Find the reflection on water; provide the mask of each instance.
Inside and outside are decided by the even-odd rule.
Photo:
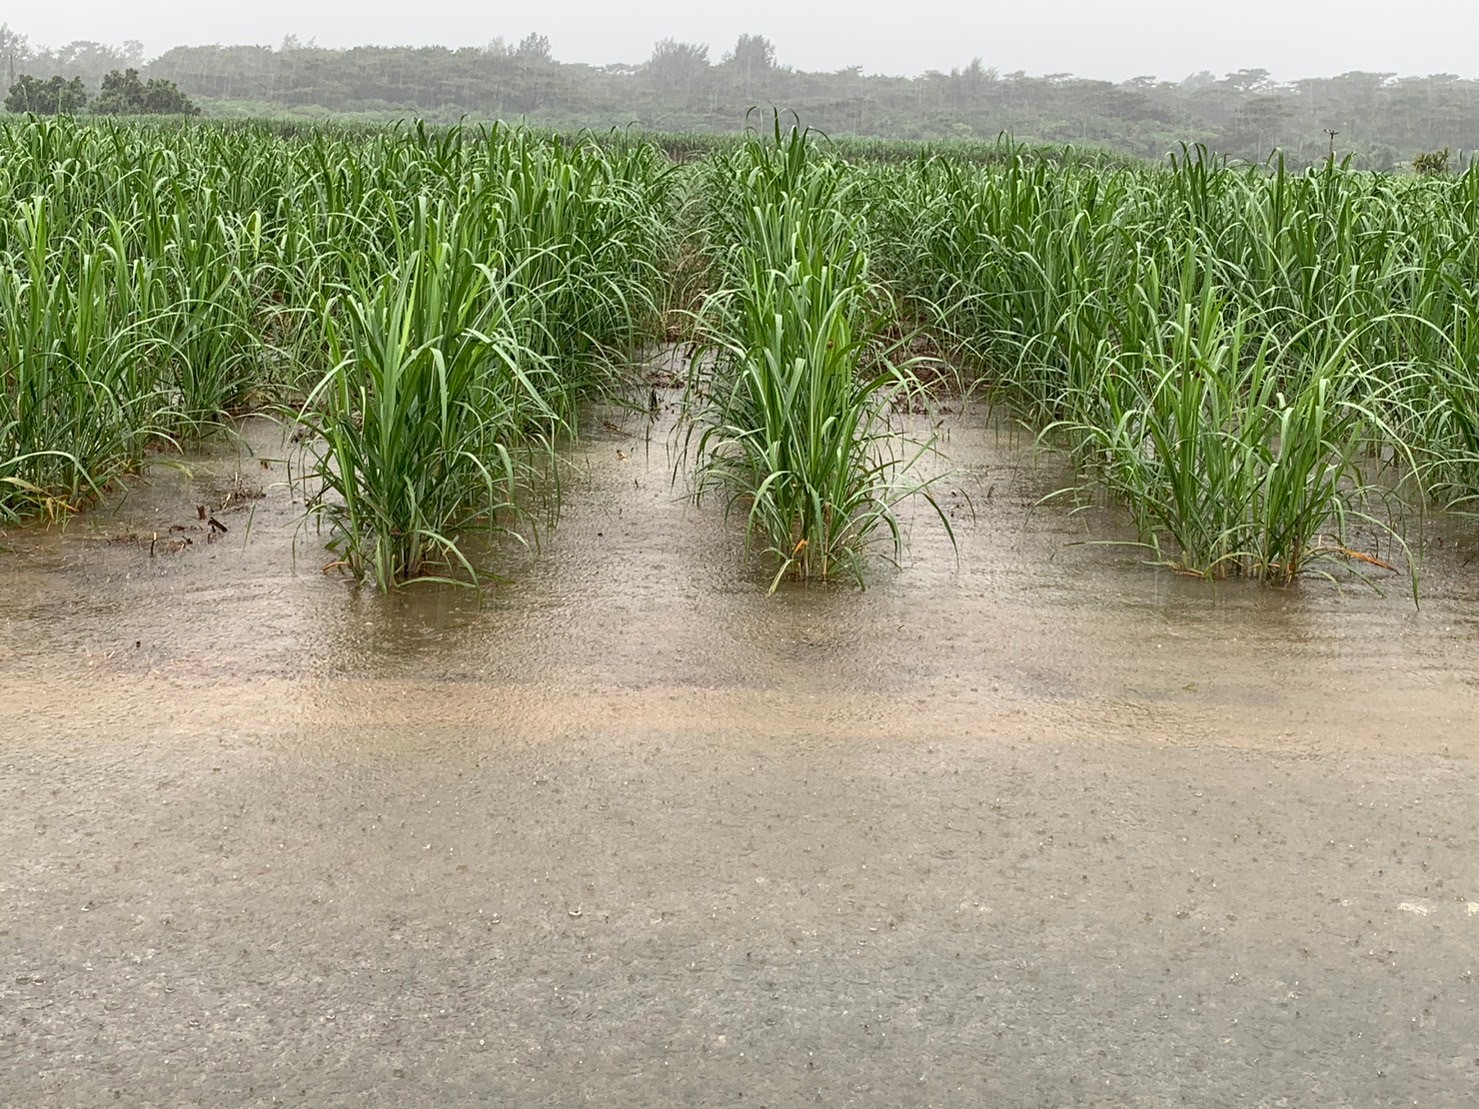
[[[737,555],[742,524],[672,488],[671,426],[617,413],[570,451],[562,523],[531,551],[506,542],[488,550],[503,579],[487,593],[431,586],[382,597],[321,570],[330,558],[289,494],[280,429],[249,420],[239,441],[221,440],[191,460],[189,473],[158,466],[121,496],[59,530],[13,530],[0,577],[0,657],[8,672],[0,719],[28,722],[28,733],[130,729],[184,736],[219,733],[327,743],[346,722],[383,723],[387,744],[404,730],[484,724],[490,736],[756,735],[1057,737],[1310,748],[1474,750],[1478,569],[1465,567],[1475,538],[1453,529],[1425,567],[1423,609],[1416,612],[1398,580],[1386,595],[1311,579],[1287,590],[1233,582],[1213,586],[1145,566],[1135,551],[1087,541],[1130,537],[1114,511],[1038,503],[1067,477],[1012,430],[971,412],[952,425],[942,448],[951,470],[935,489],[955,528],[956,548],[926,505],[904,509],[911,536],[901,573],[879,562],[863,592],[847,584],[768,591],[768,573]],[[212,542],[194,506],[206,501],[229,530]]]

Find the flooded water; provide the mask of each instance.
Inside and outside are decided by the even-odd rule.
[[[914,508],[903,567],[872,566],[867,586],[781,587],[738,555],[741,524],[673,488],[671,415],[598,414],[569,456],[561,523],[534,548],[489,551],[502,580],[485,592],[421,587],[383,598],[340,577],[287,483],[290,448],[266,420],[146,476],[63,530],[13,529],[0,556],[0,884],[0,1103],[9,1104],[752,1104],[1466,1104],[1479,1070],[1473,974],[1479,961],[1479,725],[1479,543],[1458,524],[1431,527],[1419,609],[1397,579],[1378,592],[1310,579],[1289,590],[1188,580],[1093,539],[1127,537],[1119,516],[1037,503],[1066,478],[1007,425],[970,410],[947,425],[940,485],[958,545],[925,508]],[[227,527],[213,542],[200,503]]]
[[[992,735],[1005,728],[1039,737],[1246,746],[1295,751],[1442,751],[1473,756],[1479,733],[1471,726],[1479,685],[1479,547],[1471,534],[1430,532],[1420,610],[1400,577],[1386,579],[1383,592],[1311,579],[1285,590],[1229,581],[1212,585],[1148,566],[1139,550],[1093,544],[1130,535],[1111,511],[1082,515],[1039,500],[1068,479],[1020,431],[969,412],[940,445],[951,471],[935,491],[952,518],[957,548],[926,506],[914,506],[902,572],[877,559],[863,593],[849,583],[768,591],[768,573],[740,557],[741,525],[710,505],[695,509],[673,485],[672,428],[643,417],[598,421],[569,459],[562,522],[527,553],[511,543],[489,556],[501,580],[481,597],[465,590],[421,586],[387,598],[345,582],[287,485],[289,448],[275,425],[256,420],[180,469],[157,466],[112,503],[74,520],[66,530],[11,532],[0,591],[0,656],[12,676],[3,715],[97,730],[137,729],[194,736],[203,724],[322,744],[326,731],[376,722],[434,728],[491,718],[529,738],[555,739],[619,724],[623,733],[818,733],[864,738]],[[213,541],[195,506],[204,502],[230,530]]]

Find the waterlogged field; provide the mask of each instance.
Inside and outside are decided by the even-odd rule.
[[[917,155],[771,130],[727,143],[529,133],[7,121],[0,130],[0,713],[0,1099],[20,1104],[775,1105],[1472,1105],[1474,952],[1479,951],[1479,526],[1461,511],[1479,487],[1475,283],[1479,182],[1224,167],[1200,157],[1152,168],[1000,147]]]
[[[0,226],[0,520],[66,519],[149,460],[168,460],[243,412],[267,411],[294,427],[296,483],[340,570],[388,589],[413,579],[479,580],[465,537],[492,528],[527,537],[558,515],[562,487],[558,445],[578,435],[589,400],[657,401],[633,367],[637,350],[665,340],[687,344],[674,482],[700,503],[743,524],[743,546],[774,581],[865,577],[869,550],[897,560],[905,540],[896,509],[911,498],[949,535],[934,489],[941,467],[924,465],[964,390],[1007,406],[1075,466],[1059,504],[1106,500],[1128,515],[1145,558],[1196,575],[1290,581],[1306,573],[1419,578],[1421,522],[1433,506],[1463,506],[1479,489],[1479,173],[1429,181],[1367,175],[1336,165],[1296,176],[1279,167],[1228,167],[1196,151],[1150,167],[1013,149],[923,152],[911,161],[779,127],[668,157],[672,144],[628,135],[565,137],[502,129],[348,131],[272,126],[94,124],[27,120],[0,125],[0,192],[12,213]]]

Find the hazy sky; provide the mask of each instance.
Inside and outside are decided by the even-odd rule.
[[[869,72],[908,74],[963,65],[976,55],[1001,71],[1064,72],[1115,80],[1146,73],[1176,79],[1194,71],[1263,67],[1283,79],[1355,70],[1478,75],[1479,5],[1472,0],[1246,0],[1214,5],[1201,0],[920,0],[898,4],[869,0],[755,0],[731,5],[672,0],[545,0],[540,4],[495,4],[468,0],[112,0],[64,0],[47,4],[7,5],[10,25],[36,43],[55,44],[81,38],[114,42],[140,38],[152,56],[175,44],[225,42],[277,44],[289,31],[323,45],[430,43],[477,46],[496,36],[514,40],[534,29],[548,36],[560,61],[641,62],[661,36],[709,44],[714,61],[743,32],[762,33],[775,42],[780,62],[803,69],[830,70],[857,63]]]

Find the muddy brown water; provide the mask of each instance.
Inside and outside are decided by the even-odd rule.
[[[868,587],[781,588],[737,556],[738,524],[673,490],[668,417],[593,419],[570,460],[561,524],[534,551],[492,550],[503,580],[483,597],[437,588],[381,597],[341,580],[287,487],[281,432],[262,420],[188,458],[189,473],[159,466],[63,530],[12,529],[0,543],[0,1105],[1470,1105],[1479,1086],[1479,774],[1479,544],[1458,522],[1431,527],[1420,610],[1393,581],[1385,594],[1313,580],[1288,590],[1190,581],[1084,539],[1124,533],[1115,514],[1033,506],[1063,475],[1003,423],[971,410],[948,425],[949,474],[938,487],[959,541],[916,509],[902,570],[872,566]],[[199,502],[229,529],[208,543]]]

